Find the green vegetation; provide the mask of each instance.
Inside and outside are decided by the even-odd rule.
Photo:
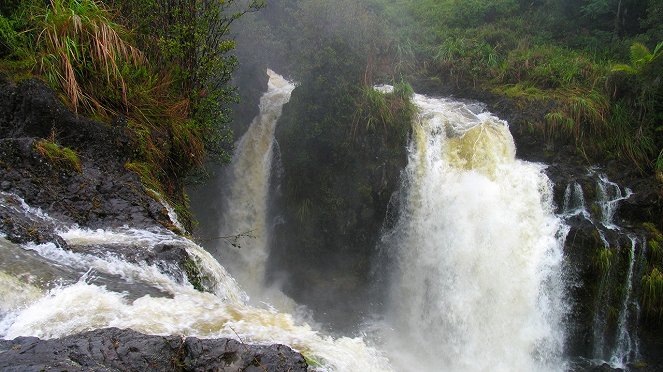
[[[314,368],[321,368],[325,366],[312,357],[305,354],[303,354],[305,360],[308,366]]]
[[[110,124],[120,115],[126,118],[128,131],[136,149],[126,168],[137,172],[146,185],[166,197],[171,204],[184,207],[183,179],[207,160],[228,161],[232,147],[232,134],[229,128],[229,104],[237,99],[228,80],[237,63],[229,53],[235,45],[228,35],[231,23],[247,12],[259,9],[263,3],[254,1],[241,5],[233,0],[220,2],[208,0],[153,0],[142,2],[126,0],[35,0],[19,1],[9,0],[0,5],[0,71],[15,79],[33,76],[43,79],[56,90],[73,111]]]
[[[663,321],[663,273],[657,268],[653,268],[650,273],[643,276],[642,280],[643,292],[642,301],[645,311],[650,318],[656,318],[660,321]]]
[[[641,278],[642,290],[641,299],[644,311],[645,319],[661,323],[663,319],[663,235],[657,227],[651,223],[644,223],[643,226],[647,232],[649,237],[647,244],[646,267],[645,273]]]
[[[608,247],[602,247],[598,248],[596,254],[594,258],[594,263],[595,265],[603,275],[607,275],[611,267],[612,262],[613,258],[613,250]]]
[[[206,289],[204,283],[209,280],[206,276],[202,274],[198,266],[194,260],[188,257],[184,262],[184,271],[186,276],[188,280],[196,290],[203,292],[207,290]]]
[[[79,106],[85,106],[87,112],[95,112],[109,109],[100,100],[97,94],[91,93],[93,85],[104,84],[119,87],[122,105],[127,106],[127,87],[120,68],[128,65],[134,68],[140,64],[142,57],[138,50],[127,43],[127,30],[110,20],[110,13],[99,4],[91,0],[51,0],[51,5],[36,16],[37,36],[36,41],[40,72],[47,78],[51,85],[58,88],[66,94],[68,100],[77,112]],[[83,88],[82,83],[91,86]]]
[[[359,96],[355,98],[355,106],[352,124],[352,133],[355,139],[358,135],[362,136],[371,133],[378,133],[384,139],[385,143],[395,141],[402,144],[405,141],[410,130],[410,124],[416,111],[416,108],[410,99],[413,93],[412,87],[407,82],[400,82],[394,86],[394,91],[390,93],[382,93],[369,86],[362,87]]]
[[[77,154],[72,149],[65,147],[59,145],[52,140],[43,139],[35,142],[34,149],[50,163],[61,168],[70,170],[81,173],[81,162]]]
[[[663,141],[659,130],[663,116],[663,85],[661,81],[663,69],[663,32],[659,22],[663,7],[659,1],[565,0],[522,1],[512,0],[487,1],[483,0],[463,1],[448,0],[396,1],[370,0],[371,7],[387,16],[391,26],[390,35],[397,43],[391,48],[394,55],[390,73],[405,76],[410,80],[422,82],[424,86],[451,87],[469,97],[481,91],[488,91],[513,99],[523,111],[530,107],[546,107],[546,112],[538,118],[532,118],[531,127],[545,138],[563,138],[573,140],[579,153],[594,159],[616,158],[631,162],[644,171],[663,170]]]
[[[253,21],[251,33],[264,36],[262,45],[253,39],[250,51],[259,50],[284,67],[300,82],[323,78],[317,69],[336,63],[336,77],[323,81],[329,85],[339,82],[367,88],[376,82],[407,81],[415,83],[418,89],[435,93],[451,92],[469,98],[491,94],[509,98],[523,111],[529,128],[546,140],[575,144],[577,151],[591,162],[608,159],[619,159],[633,164],[645,173],[660,172],[663,180],[663,139],[660,128],[663,117],[663,31],[660,20],[663,16],[663,6],[659,0],[544,0],[534,1],[512,0],[447,0],[393,1],[381,0],[324,2],[319,0],[271,0],[261,19]],[[380,109],[379,97],[364,89],[363,100],[357,104],[358,118],[371,108]],[[371,129],[378,122],[359,119],[354,122]],[[334,62],[342,57],[347,58],[346,63]],[[385,110],[376,116],[384,118]]]

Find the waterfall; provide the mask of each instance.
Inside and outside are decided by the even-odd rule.
[[[601,210],[602,218],[601,223],[607,228],[611,230],[615,230],[620,228],[614,223],[614,216],[620,202],[629,198],[633,194],[631,190],[627,188],[623,191],[618,184],[612,182],[603,174],[599,174],[598,177],[597,186],[599,195],[598,204]]]
[[[587,179],[586,187],[593,187],[596,191],[596,197],[589,203],[595,207],[593,214],[588,211],[582,186],[575,180],[567,185],[564,196],[564,204],[560,215],[564,220],[569,220],[576,216],[580,216],[591,223],[602,243],[599,247],[601,260],[600,277],[598,278],[592,317],[592,362],[598,364],[607,363],[614,368],[626,368],[629,363],[636,362],[640,356],[637,329],[640,313],[639,304],[633,292],[642,275],[642,269],[646,241],[616,222],[615,215],[621,202],[632,196],[633,192],[628,188],[624,188],[609,179],[607,175],[592,166],[583,177]]]
[[[636,246],[638,241],[634,236],[630,236],[630,244],[628,264],[628,268],[625,285],[625,291],[620,309],[620,314],[617,326],[617,334],[616,345],[610,358],[611,365],[622,368],[626,367],[627,361],[635,360],[638,356],[638,342],[636,333],[632,334],[629,328],[632,323],[636,322],[639,315],[639,306],[632,296],[633,288],[633,280],[636,261]],[[631,306],[635,308],[635,312],[630,310]],[[630,319],[633,317],[637,319]]]
[[[243,343],[260,344],[284,344],[303,354],[312,365],[311,370],[320,372],[391,371],[390,363],[382,353],[370,346],[360,337],[333,337],[322,334],[292,314],[278,311],[270,304],[250,304],[246,292],[264,297],[263,284],[267,251],[268,232],[266,214],[275,124],[295,85],[269,70],[269,89],[261,98],[260,112],[238,144],[236,154],[226,176],[229,180],[227,188],[222,191],[224,199],[224,223],[219,235],[226,236],[248,233],[254,239],[230,240],[220,253],[220,261],[227,265],[237,280],[210,254],[194,242],[161,228],[147,230],[124,228],[109,230],[91,230],[65,224],[30,206],[17,196],[0,193],[0,206],[28,215],[38,224],[47,223],[57,227],[57,234],[67,243],[69,250],[52,243],[16,245],[0,236],[0,285],[0,337],[8,339],[20,336],[55,338],[104,327],[130,328],[148,334],[194,336],[201,338],[233,338]],[[126,248],[140,258],[142,251],[153,251],[159,246],[182,247],[199,270],[205,293],[195,289],[178,267],[144,262],[130,262],[115,252]],[[293,307],[290,302],[278,309]],[[177,224],[168,206],[164,204],[166,209]]]
[[[259,113],[239,142],[232,162],[224,176],[228,180],[222,191],[224,208],[219,236],[229,237],[244,234],[246,238],[241,240],[232,238],[219,241],[218,254],[221,260],[246,291],[252,296],[265,297],[264,288],[265,269],[268,256],[268,236],[267,213],[269,182],[272,165],[275,127],[283,106],[288,101],[295,85],[269,69],[268,91],[261,97]]]
[[[575,216],[581,216],[589,220],[590,215],[587,209],[583,191],[581,185],[577,182],[572,182],[567,185],[564,196],[562,215],[565,218],[569,218]]]
[[[418,119],[413,125],[413,136],[409,148],[409,162],[403,177],[403,200],[400,221],[384,238],[397,269],[391,279],[390,297],[385,321],[394,333],[385,337],[395,367],[401,370],[488,371],[552,371],[565,369],[561,358],[564,337],[562,323],[565,310],[561,269],[563,237],[561,221],[553,214],[551,183],[543,172],[544,166],[515,159],[515,147],[507,124],[475,105],[414,94],[414,101],[419,109]]]

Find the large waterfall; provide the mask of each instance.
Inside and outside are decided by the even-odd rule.
[[[251,296],[265,297],[265,268],[268,256],[268,236],[267,213],[269,182],[272,165],[275,127],[283,106],[288,101],[295,86],[269,69],[268,91],[262,96],[260,103],[260,112],[238,143],[234,158],[225,175],[227,179],[221,192],[223,200],[223,209],[222,224],[219,235],[227,238],[219,240],[218,254],[233,275]],[[232,237],[244,234],[239,239]],[[271,301],[275,300],[273,296],[269,296]]]
[[[400,370],[489,371],[552,371],[565,369],[562,357],[564,335],[562,321],[565,312],[561,268],[564,230],[552,207],[551,184],[544,173],[542,165],[516,160],[513,140],[506,123],[485,112],[479,105],[415,95],[414,100],[420,111],[409,150],[409,163],[404,174],[400,222],[383,238],[396,269],[390,276],[390,294],[385,321],[394,333],[386,338],[393,364]]]

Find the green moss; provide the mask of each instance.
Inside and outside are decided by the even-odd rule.
[[[608,247],[602,247],[597,249],[596,253],[593,260],[595,267],[605,276],[611,267],[613,262],[614,254],[612,249]]]
[[[632,362],[629,366],[632,368],[637,369],[643,369],[648,367],[648,363],[647,363],[644,361],[637,361],[633,363]]]
[[[50,163],[61,168],[75,171],[80,173],[82,169],[80,159],[76,153],[72,149],[58,145],[57,143],[45,139],[35,142],[34,147],[37,152],[41,155]]]
[[[303,353],[302,354],[308,366],[314,368],[320,368],[324,366],[323,364],[315,359],[311,356],[310,356]]]
[[[125,163],[125,169],[126,169],[135,173],[139,176],[140,181],[145,188],[148,194],[154,199],[159,200],[159,194],[163,193],[161,182],[157,178],[154,170],[149,163],[145,162],[135,161]]]
[[[203,292],[207,290],[206,289],[203,283],[207,280],[207,277],[202,274],[197,264],[191,258],[187,258],[183,264],[185,273],[188,280],[196,290]]]
[[[544,91],[531,84],[525,83],[517,83],[515,84],[510,84],[498,86],[493,88],[493,92],[503,95],[513,99],[521,99],[533,101],[540,100],[550,100],[551,98],[550,93],[547,93]]]
[[[649,274],[644,275],[642,279],[642,303],[647,317],[659,321],[663,321],[663,273],[656,267],[651,270]]]

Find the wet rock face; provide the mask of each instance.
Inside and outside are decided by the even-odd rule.
[[[13,193],[23,198],[30,206],[39,207],[52,216],[90,228],[129,226],[141,228],[170,223],[167,213],[162,205],[145,194],[137,176],[123,168],[131,153],[130,142],[120,121],[111,125],[107,125],[76,116],[60,103],[51,90],[36,80],[27,80],[16,85],[0,77],[0,180],[0,191]],[[80,158],[82,167],[81,172],[51,163],[33,149],[35,141],[42,138],[52,138],[60,145],[74,150]]]
[[[0,232],[4,233],[9,240],[18,244],[24,244],[30,242],[41,244],[51,242],[60,247],[64,248],[68,245],[60,236],[55,233],[56,223],[29,210],[25,210],[22,202],[17,196],[0,191]]]
[[[81,371],[145,371],[149,370],[172,371],[307,371],[307,365],[302,355],[283,345],[257,346],[250,346],[231,339],[214,339],[204,340],[191,337],[185,339],[177,336],[157,336],[145,335],[134,331],[109,328],[51,340],[42,340],[32,337],[20,337],[13,340],[0,340],[0,368],[4,371],[31,371],[54,370]]]

